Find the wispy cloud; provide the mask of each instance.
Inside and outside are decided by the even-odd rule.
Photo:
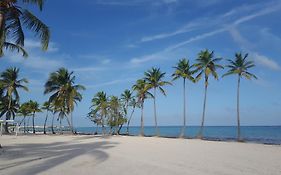
[[[280,65],[272,59],[269,58],[263,55],[257,54],[259,53],[253,53],[254,61],[255,59],[256,63],[267,68],[272,69],[270,70],[280,71],[281,69]]]
[[[94,85],[89,85],[85,86],[87,87],[87,89],[97,88],[99,87],[110,86],[114,85],[119,84],[130,82],[132,82],[136,80],[136,78],[126,78],[122,79],[114,80],[98,84]]]
[[[281,3],[275,3],[274,5],[271,3],[258,3],[260,4],[248,5],[243,5],[239,7],[237,7],[223,14],[217,16],[213,16],[196,19],[183,26],[176,30],[171,32],[156,34],[157,35],[147,36],[141,38],[140,42],[147,42],[172,37],[181,34],[191,32],[198,29],[214,27],[215,26],[220,26],[237,25],[267,14],[269,14],[278,10],[281,8]],[[250,15],[243,16],[239,18],[233,22],[233,18],[234,18],[241,14],[246,13],[248,13],[251,12],[253,13]],[[209,32],[207,33],[211,33],[213,32]]]
[[[277,71],[281,70],[281,68],[279,64],[272,59],[269,58],[254,51],[253,51],[255,44],[249,41],[244,37],[241,34],[235,27],[231,27],[230,29],[229,27],[229,32],[231,35],[234,41],[238,43],[242,49],[247,50],[245,51],[250,52],[251,55],[257,64],[270,69],[273,70]]]
[[[96,0],[95,3],[96,4],[103,5],[120,6],[132,6],[147,5],[147,4],[151,5],[155,5],[170,4],[176,3],[180,0],[153,0],[155,1],[147,0],[121,0],[123,1],[117,0]]]
[[[225,23],[224,19],[218,24],[216,25],[221,27],[220,28],[200,34],[192,37],[186,40],[176,44],[170,46],[164,49],[162,52],[151,54],[137,58],[132,58],[131,61],[132,64],[138,64],[148,62],[148,61],[162,59],[157,55],[161,55],[161,53],[166,53],[181,47],[187,44],[197,41],[205,39],[209,37],[211,37],[223,32],[229,31],[233,36],[238,36],[238,35],[235,30],[233,30],[234,27],[246,22],[254,19],[258,17],[272,13],[277,11],[281,9],[281,3],[279,3],[274,6],[269,6],[258,11],[253,12],[252,14],[243,16],[229,23]],[[173,36],[180,32],[181,29],[177,31],[176,32],[158,35],[153,36],[145,38],[145,40],[143,37],[143,41],[151,41],[154,39],[158,39]],[[243,38],[236,37],[232,37],[236,40],[240,40],[240,42],[241,42]],[[245,43],[247,41],[243,41],[243,45],[250,45]],[[225,14],[221,15],[225,17]],[[230,14],[226,15],[229,16]],[[230,12],[233,13],[235,12]]]

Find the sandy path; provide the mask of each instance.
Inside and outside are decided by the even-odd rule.
[[[156,174],[163,175],[192,174],[201,175],[209,174],[220,175],[230,175],[247,174],[258,175],[276,175],[281,174],[281,146],[275,146],[258,144],[227,142],[220,142],[193,140],[154,138],[130,137],[119,136],[117,137],[104,138],[89,136],[62,136],[4,136],[0,137],[0,141],[5,149],[0,151],[0,174],[6,175],[43,174],[54,174],[81,175],[85,174],[106,175],[114,174],[131,175],[137,174],[142,175]]]

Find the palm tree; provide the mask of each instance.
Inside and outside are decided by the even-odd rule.
[[[93,109],[92,108],[93,114],[99,114],[101,117],[102,133],[104,136],[105,134],[105,119],[107,116],[108,101],[106,93],[102,91],[101,91],[97,93],[96,93],[92,100],[92,106],[91,106]]]
[[[258,78],[247,70],[255,66],[253,61],[249,61],[246,59],[248,56],[248,54],[245,54],[243,57],[242,53],[237,53],[236,52],[234,61],[229,59],[228,60],[229,64],[225,66],[229,68],[228,72],[223,75],[223,77],[226,76],[236,74],[238,75],[237,94],[237,140],[240,141],[241,141],[240,130],[240,113],[239,108],[240,90],[240,80],[243,76],[244,77],[247,79],[252,79],[252,78],[256,79]]]
[[[18,109],[18,114],[24,117],[23,119],[20,123],[20,126],[23,121],[24,123],[24,133],[26,133],[26,117],[31,115],[31,112],[29,107],[29,103],[27,102],[26,102],[21,105],[20,106],[19,111]]]
[[[59,70],[50,74],[48,79],[46,83],[45,84],[45,89],[44,94],[47,94],[52,93],[48,101],[54,104],[58,104],[60,106],[56,107],[60,112],[60,116],[62,120],[65,115],[68,123],[73,133],[73,123],[70,122],[68,117],[66,116],[68,115],[72,113],[74,109],[74,105],[77,101],[81,101],[82,97],[82,96],[79,91],[79,90],[83,90],[85,89],[83,86],[75,84],[75,77],[73,74],[73,72],[69,72],[66,68],[60,68]],[[71,116],[71,122],[72,120],[72,114]]]
[[[33,14],[28,10],[23,8],[25,4],[34,4],[38,6],[41,12],[44,4],[44,0],[22,0],[19,3],[18,0],[1,0],[0,5],[0,57],[4,55],[3,49],[8,49],[14,51],[21,52],[24,57],[27,57],[27,53],[24,49],[24,42],[25,36],[23,26],[32,31],[36,36],[40,38],[43,51],[47,50],[50,36],[49,28],[39,19]]]
[[[205,91],[204,96],[203,111],[201,125],[200,130],[197,136],[198,138],[202,138],[204,123],[205,117],[206,101],[207,97],[208,81],[210,75],[212,75],[216,80],[218,79],[218,75],[216,71],[218,68],[222,68],[224,67],[216,63],[223,59],[221,58],[214,58],[214,52],[209,52],[209,50],[205,49],[207,50],[202,51],[198,54],[198,58],[196,59],[197,63],[196,62],[195,67],[197,67],[197,70],[195,71],[199,71],[199,73],[196,78],[196,80],[199,80],[204,74],[205,82]]]
[[[85,90],[85,87],[81,85],[74,85],[70,83],[68,85],[67,99],[66,99],[68,110],[70,114],[70,117],[71,129],[74,134],[73,116],[74,106],[77,105],[77,101],[80,102],[81,102],[82,98],[82,94],[78,91],[83,90]]]
[[[30,107],[30,111],[32,114],[32,118],[33,128],[33,132],[35,135],[35,127],[34,126],[35,122],[34,121],[35,115],[37,112],[41,112],[40,106],[39,103],[38,103],[35,101],[30,100],[28,103],[29,109]]]
[[[9,68],[0,74],[0,86],[1,92],[4,96],[3,99],[5,99],[5,104],[3,105],[7,105],[7,109],[10,109],[14,98],[18,104],[19,101],[19,96],[18,89],[22,89],[26,91],[28,91],[28,88],[22,84],[27,83],[29,82],[25,78],[19,79],[19,69],[17,68]],[[8,131],[8,129],[6,125],[5,129],[7,133]],[[9,118],[6,118],[6,120],[9,120]],[[7,126],[7,123],[6,124]]]
[[[0,109],[1,113],[0,114],[0,118],[5,115],[5,119],[3,120],[7,120],[14,119],[19,108],[19,105],[17,100],[13,100],[11,101],[7,98],[5,98],[0,101]],[[8,123],[6,123],[5,126],[5,132],[8,133],[9,133],[8,128]],[[6,104],[10,103],[9,104],[9,105]]]
[[[118,132],[119,125],[120,111],[121,106],[119,98],[116,96],[111,96],[109,101],[108,104],[109,109],[110,113],[110,127],[114,127],[115,125],[115,133],[116,135],[120,134]]]
[[[133,97],[129,104],[132,108],[132,110],[129,118],[127,124],[127,133],[126,131],[127,135],[129,135],[129,130],[130,122],[134,113],[136,107],[140,107],[139,104],[135,98]]]
[[[45,110],[46,110],[46,115],[44,123],[44,134],[46,134],[46,125],[48,117],[49,111],[53,110],[52,109],[52,106],[50,102],[48,101],[47,101],[43,103],[42,109]]]
[[[190,80],[191,82],[195,82],[193,75],[195,72],[193,69],[192,71],[193,65],[190,65],[189,60],[188,60],[184,58],[180,60],[179,61],[175,67],[172,68],[175,68],[175,72],[172,74],[173,80],[175,80],[181,78],[183,79],[183,106],[184,104],[183,111],[183,125],[180,136],[182,139],[185,135],[186,125],[186,80]]]
[[[132,89],[137,92],[137,94],[136,96],[138,100],[137,100],[140,105],[141,109],[141,130],[140,135],[143,136],[144,136],[144,105],[145,99],[149,98],[149,97],[153,98],[153,95],[148,91],[149,89],[148,85],[144,79],[141,79],[137,80],[137,81],[135,85],[133,85]]]
[[[131,91],[127,89],[121,94],[121,100],[123,101],[125,108],[124,113],[125,111],[125,117],[128,118],[128,108],[131,102],[134,98]],[[129,121],[128,119],[127,130],[127,135],[129,132]],[[134,111],[134,108],[133,109]]]
[[[166,96],[166,94],[163,88],[161,88],[165,85],[171,85],[171,83],[167,81],[163,81],[163,77],[164,78],[166,73],[165,72],[161,72],[160,68],[151,68],[151,69],[144,73],[145,77],[144,79],[146,80],[149,88],[153,88],[154,104],[154,112],[155,126],[156,136],[159,136],[159,131],[157,123],[156,105],[156,90],[159,89],[161,93],[165,96]]]

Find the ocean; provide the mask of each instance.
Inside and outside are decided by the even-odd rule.
[[[274,144],[281,145],[281,126],[241,126],[241,136],[245,142],[251,142],[267,144]],[[236,141],[237,129],[235,126],[205,126],[203,133],[203,138],[207,140],[228,141]],[[179,136],[181,131],[181,126],[159,126],[160,136],[163,137],[168,137],[175,138]],[[188,126],[186,129],[185,136],[188,138],[194,138],[198,132],[200,127],[198,126]],[[92,134],[96,131],[96,127],[77,127],[76,129],[77,133]],[[144,127],[145,136],[155,136],[155,127],[151,126]],[[140,131],[140,127],[132,126],[129,130],[131,135],[139,135]],[[122,127],[121,134],[126,134],[126,127]],[[101,133],[101,128],[98,128],[98,133]]]

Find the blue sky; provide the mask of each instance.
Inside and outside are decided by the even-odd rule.
[[[281,125],[280,107],[281,65],[280,57],[281,53],[281,25],[279,19],[281,15],[281,0],[248,0],[211,0],[205,1],[175,0],[83,0],[78,2],[73,0],[62,0],[54,2],[47,0],[42,14],[35,7],[28,7],[50,27],[52,33],[50,46],[48,52],[41,52],[39,41],[27,32],[25,47],[29,52],[29,58],[25,59],[14,53],[7,52],[1,60],[0,71],[12,66],[20,67],[22,76],[30,80],[29,86],[30,92],[21,92],[21,102],[31,99],[43,102],[49,97],[43,95],[43,86],[48,77],[49,73],[56,70],[60,67],[66,67],[75,73],[78,83],[86,86],[87,90],[83,92],[84,99],[76,108],[74,114],[75,126],[92,126],[91,122],[85,117],[89,110],[90,102],[96,92],[103,90],[109,95],[120,95],[124,90],[131,87],[135,81],[143,76],[143,72],[152,67],[159,67],[166,72],[166,80],[171,80],[172,68],[178,60],[184,57],[194,62],[199,51],[207,48],[214,51],[217,57],[232,59],[235,52],[249,53],[256,66],[252,71],[260,79],[251,81],[242,80],[241,89],[241,125]],[[233,76],[217,80],[211,79],[208,91],[206,125],[236,125],[236,85],[237,77]],[[173,86],[166,87],[167,97],[159,95],[157,101],[159,125],[182,125],[182,80],[174,81]],[[201,120],[203,97],[203,81],[196,84],[188,83],[188,125],[199,125]],[[153,125],[153,101],[148,99],[145,103],[145,125]],[[140,125],[140,111],[137,109],[131,125]],[[43,121],[44,114],[40,114],[37,119],[39,123]],[[218,72],[221,76],[226,70],[223,70]],[[227,64],[223,60],[220,64]]]

